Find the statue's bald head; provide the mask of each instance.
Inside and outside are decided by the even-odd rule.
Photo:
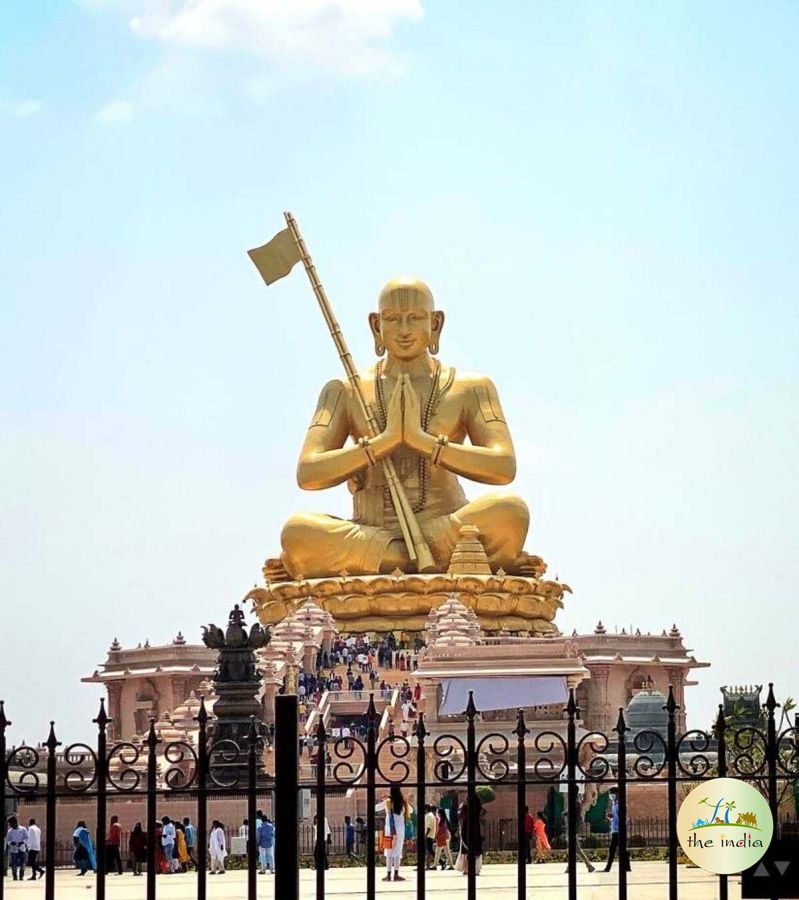
[[[375,352],[379,357],[388,349],[390,355],[402,359],[412,359],[427,350],[433,354],[438,352],[440,335],[444,322],[444,312],[435,308],[433,296],[427,284],[414,277],[399,277],[391,280],[383,288],[379,296],[378,312],[369,314],[370,325],[375,341]]]
[[[419,279],[412,277],[403,276],[390,280],[383,288],[379,296],[378,308],[381,312],[386,309],[391,308],[404,311],[414,308],[421,308],[431,312],[435,309],[433,295],[427,284]]]

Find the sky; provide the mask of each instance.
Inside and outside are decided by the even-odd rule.
[[[103,661],[114,636],[125,646],[200,637],[200,624],[223,621],[278,550],[281,523],[300,509],[349,514],[346,488],[307,496],[294,483],[297,454],[322,384],[339,374],[339,362],[301,270],[267,290],[245,254],[283,227],[282,211],[294,211],[357,362],[373,360],[366,318],[384,281],[401,272],[425,278],[447,316],[440,349],[443,362],[487,373],[498,387],[518,452],[517,490],[533,511],[528,548],[574,589],[557,621],[563,632],[632,628],[659,633],[676,623],[697,658],[712,663],[686,693],[689,726],[709,725],[726,684],[774,684],[778,700],[799,694],[795,664],[799,405],[799,219],[798,6],[788,2],[508,2],[496,5],[437,0],[201,0],[10,0],[0,6],[0,472],[0,687],[13,741],[45,739],[51,717],[62,741],[90,736],[101,690],[79,682]]]

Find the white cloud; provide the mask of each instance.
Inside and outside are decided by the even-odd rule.
[[[124,124],[131,121],[133,113],[133,105],[130,101],[116,100],[103,107],[94,115],[95,121],[105,124]]]
[[[19,101],[0,101],[0,113],[4,113],[21,118],[32,116],[40,112],[43,108],[42,102],[36,99],[28,99]]]
[[[94,0],[94,6],[104,9],[115,7],[128,15],[130,28],[139,38],[160,41],[170,46],[206,50],[232,50],[277,64],[297,64],[345,74],[364,75],[396,72],[402,67],[399,59],[385,44],[399,24],[420,20],[423,15],[421,0],[104,0],[100,3]]]

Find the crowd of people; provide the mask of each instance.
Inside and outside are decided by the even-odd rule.
[[[453,814],[451,809],[431,804],[417,815],[397,784],[393,785],[386,797],[376,805],[376,814],[383,817],[378,849],[383,851],[386,862],[385,881],[404,881],[400,869],[406,841],[424,841],[426,868],[433,871],[456,870],[468,875],[470,860],[474,860],[475,874],[480,874],[483,857],[483,838],[486,814],[477,794],[472,794],[472,813],[465,799]],[[189,817],[179,820],[164,816],[156,823],[153,848],[156,872],[163,875],[197,870],[197,832]],[[12,815],[7,821],[5,848],[13,880],[23,880],[29,869],[28,881],[40,878],[46,872],[40,862],[41,830],[32,817],[25,827]],[[524,826],[527,863],[545,863],[551,858],[551,849],[544,812],[525,807]],[[275,824],[262,810],[257,810],[255,824],[255,843],[259,874],[275,873]],[[91,834],[84,820],[78,820],[72,835],[72,859],[80,877],[97,870],[97,857]],[[123,833],[117,815],[111,815],[103,849],[106,873],[123,874]],[[364,859],[368,838],[367,824],[363,818],[346,815],[343,820],[344,850],[351,860]],[[208,840],[209,874],[224,874],[229,848],[224,824],[215,818],[211,824]],[[137,821],[128,837],[126,850],[129,869],[134,876],[141,876],[150,850],[149,835]],[[611,838],[604,872],[610,871],[619,846],[619,806],[617,789],[610,788],[608,815]],[[332,830],[326,817],[320,833],[314,816],[314,864],[328,868],[332,842]],[[591,873],[596,869],[581,847],[578,835],[577,854]],[[237,833],[240,838],[248,839],[250,828],[245,818]],[[456,831],[459,835],[458,856],[453,860],[452,841]],[[580,802],[581,811],[590,799],[585,795]],[[629,859],[626,854],[622,864],[629,870]]]

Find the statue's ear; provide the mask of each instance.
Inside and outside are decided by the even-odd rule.
[[[382,341],[380,329],[380,318],[379,313],[374,312],[369,314],[368,321],[369,321],[370,329],[373,335],[374,341],[375,354],[379,357],[383,356],[385,352],[385,347]]]
[[[442,310],[435,310],[431,315],[431,335],[428,350],[433,355],[437,354],[439,350],[440,336],[444,326],[445,314]]]

